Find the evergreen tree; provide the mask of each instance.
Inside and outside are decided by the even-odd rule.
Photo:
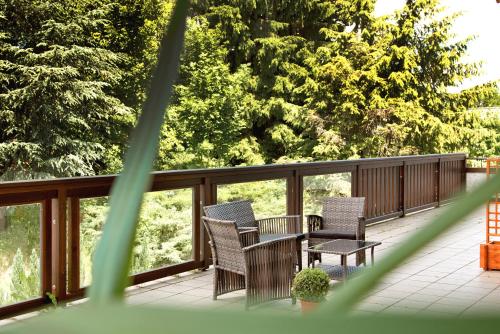
[[[240,66],[233,74],[225,60],[228,51],[218,45],[221,39],[220,31],[208,29],[208,22],[203,18],[189,21],[185,44],[186,51],[183,55],[179,82],[175,89],[175,99],[172,106],[167,112],[168,121],[164,127],[159,160],[160,168],[173,168],[221,166],[244,164],[258,164],[263,162],[263,158],[255,144],[256,140],[250,130],[252,125],[250,121],[257,107],[252,94],[248,93],[252,85],[252,79],[249,66]]]
[[[292,160],[327,159],[426,153],[449,152],[460,150],[481,151],[476,144],[485,139],[488,131],[480,131],[480,135],[472,135],[481,125],[478,120],[465,115],[467,109],[477,104],[490,88],[485,86],[463,93],[450,93],[449,88],[478,73],[478,64],[466,64],[462,61],[469,40],[455,42],[450,31],[456,15],[444,16],[437,0],[408,0],[403,9],[388,17],[375,18],[373,14],[374,1],[328,1],[314,0],[292,1],[194,1],[194,18],[204,17],[209,21],[209,28],[219,40],[219,46],[226,50],[225,58],[232,74],[250,65],[252,79],[247,80],[253,84],[244,88],[254,99],[245,119],[249,127],[240,130],[240,138],[249,139],[237,148],[261,157],[266,163]],[[194,112],[191,116],[193,124],[206,124],[206,113]],[[192,86],[182,93],[191,92],[190,101],[196,105],[198,87]],[[171,130],[170,135],[178,140],[190,134]],[[214,129],[206,126],[196,129],[201,134],[206,128],[205,136],[210,136]],[[214,154],[208,144],[206,155]]]
[[[10,290],[10,302],[20,301],[36,297],[40,295],[40,276],[39,271],[40,269],[38,253],[33,249],[28,263],[25,264],[23,255],[20,249],[18,248],[10,268],[11,283]]]
[[[6,178],[13,177],[15,173],[22,173],[24,177],[38,177],[44,174],[55,176],[86,175],[95,174],[106,167],[106,161],[111,158],[107,150],[115,145],[123,146],[132,120],[132,111],[111,94],[112,87],[118,83],[121,73],[117,65],[120,55],[98,47],[99,32],[109,23],[102,18],[106,15],[102,9],[96,8],[89,2],[44,1],[40,0],[1,0],[0,5],[0,30],[3,34],[0,41],[0,149],[0,174]]]

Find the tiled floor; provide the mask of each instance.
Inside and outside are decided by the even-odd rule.
[[[362,313],[389,312],[412,314],[423,312],[442,315],[458,316],[500,311],[500,271],[485,272],[478,267],[479,244],[484,241],[484,210],[479,210],[426,247],[387,276],[382,281],[353,312]],[[126,303],[136,305],[171,305],[188,308],[198,307],[244,309],[244,291],[235,292],[219,297],[217,301],[212,301],[212,287],[213,269],[201,272],[187,273],[179,277],[171,277],[131,287],[127,290]],[[367,240],[381,241],[382,245],[377,247],[375,253],[376,261],[384,256],[411,235],[415,231],[421,228],[447,208],[443,207],[422,212],[368,227],[366,234]],[[289,299],[263,304],[258,309],[270,307],[277,310],[294,311],[299,312],[299,305],[294,306]],[[324,263],[339,264],[339,259],[335,256],[327,256],[322,259]],[[21,321],[31,315],[26,315],[1,321],[0,324]],[[335,298],[335,288],[328,297]],[[73,304],[84,302],[83,299]],[[355,262],[352,257],[349,262]]]
[[[500,311],[500,272],[485,272],[478,267],[479,244],[484,241],[484,210],[479,210],[428,246],[384,278],[377,288],[358,306],[355,312],[392,312],[412,314],[422,312],[455,316]],[[184,307],[227,307],[243,309],[244,297],[243,291],[222,296],[216,301],[211,300],[213,270],[209,270],[178,278],[160,280],[130,288],[126,303],[139,304],[174,305]],[[382,241],[382,245],[376,248],[376,260],[384,256],[407,238],[415,231],[421,228],[447,208],[443,207],[411,215],[398,219],[368,227],[366,232],[368,240]],[[260,307],[273,307],[286,310],[299,310],[298,306],[292,306],[290,300],[264,304]],[[324,263],[338,264],[339,260],[335,255],[323,258]],[[335,288],[328,297],[335,298]]]

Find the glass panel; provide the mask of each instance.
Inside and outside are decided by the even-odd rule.
[[[102,229],[108,209],[108,197],[102,197],[98,198],[82,199],[80,201],[80,253],[80,287],[87,286],[91,283],[91,269],[92,263],[91,259],[94,253],[98,241],[102,232]]]
[[[351,173],[337,173],[332,174],[309,176],[304,176],[303,181],[303,190],[304,188],[303,197],[303,209],[304,215],[315,214],[321,214],[322,208],[322,200],[326,197],[351,197]]]
[[[192,214],[193,210],[192,203],[193,191],[190,187],[189,189],[170,190],[166,191],[147,193],[141,210],[141,214],[137,234],[131,272],[136,273],[151,269],[184,262],[192,259],[192,226],[193,218]]]
[[[40,251],[40,228],[41,204],[28,204],[30,205],[6,206],[0,207],[0,297],[1,305],[9,304],[41,296]]]
[[[246,199],[251,200],[254,213],[257,219],[273,216],[284,215],[286,214],[286,179],[280,179],[276,180],[261,181],[222,185],[218,185],[217,195],[218,203],[222,203],[227,202]]]
[[[192,203],[193,189],[185,189],[171,190],[147,193],[143,201],[133,254],[132,264],[130,273],[133,274],[173,264],[184,262],[192,259]],[[102,227],[108,209],[107,198],[81,199],[81,240],[80,285],[85,287],[91,283],[91,271],[92,257],[98,240],[102,232]]]

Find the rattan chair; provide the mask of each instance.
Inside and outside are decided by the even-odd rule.
[[[365,197],[331,197],[324,199],[322,212],[322,216],[316,215],[307,215],[308,235],[308,248],[330,240],[339,239],[365,240],[365,220],[364,216],[365,208]],[[365,251],[363,250],[356,254],[356,265],[365,264]],[[321,261],[321,254],[317,253],[309,253],[308,258],[308,266],[315,260]]]
[[[236,222],[220,220],[203,217],[203,221],[209,236],[213,259],[213,264],[215,269],[213,299],[217,299],[217,296],[240,289],[246,289],[246,307],[255,304],[271,300],[291,297],[291,286],[295,271],[295,240],[294,236],[246,245],[245,242],[258,239],[258,231],[254,229],[241,230],[237,228]]]
[[[301,230],[300,216],[296,215],[273,217],[262,219],[256,219],[251,204],[250,200],[242,200],[207,206],[204,207],[205,216],[213,219],[229,221],[235,221],[239,230],[248,229],[258,229],[259,241],[268,241],[293,236],[296,241],[296,249],[298,270],[302,270],[302,265],[301,244],[305,237]]]

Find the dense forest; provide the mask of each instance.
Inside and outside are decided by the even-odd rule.
[[[155,168],[159,170],[339,159],[462,151],[474,156],[500,154],[500,116],[483,112],[479,108],[500,105],[500,97],[496,81],[456,92],[462,81],[480,74],[480,64],[464,62],[469,40],[456,40],[451,31],[456,15],[445,16],[438,0],[408,0],[403,8],[388,16],[377,17],[374,13],[375,0],[281,0],[192,0],[179,76],[171,105],[168,109]],[[168,22],[172,4],[169,0],[0,0],[0,180],[28,179],[116,173],[120,171],[129,133],[141,109],[156,60],[159,42]],[[191,256],[191,195],[189,190],[152,194],[146,198],[139,228],[132,271],[136,272],[159,265],[182,262]],[[7,303],[36,295],[38,290],[38,205],[0,208],[0,303]],[[82,284],[89,284],[91,258],[107,207],[105,198],[82,201]],[[220,199],[254,198],[259,213],[280,214],[284,207],[282,183],[269,181],[266,186],[236,186],[221,190]],[[313,210],[316,199],[327,194],[346,195],[349,179],[347,175],[334,175],[324,178],[307,180],[305,206]]]
[[[487,119],[469,109],[498,103],[498,91],[495,82],[452,94],[448,88],[458,86],[465,79],[478,74],[479,64],[463,63],[468,41],[456,41],[450,32],[455,16],[443,16],[438,0],[408,0],[404,8],[388,17],[374,17],[374,0],[338,1],[315,0],[279,1],[195,0],[192,4],[180,75],[171,107],[167,111],[156,169],[238,165],[426,153],[464,151],[476,156],[498,153],[495,117]],[[156,61],[159,41],[169,17],[171,3],[167,0],[106,0],[92,1],[0,0],[0,176],[4,179],[86,175],[118,172],[129,132],[142,105],[152,69]]]

